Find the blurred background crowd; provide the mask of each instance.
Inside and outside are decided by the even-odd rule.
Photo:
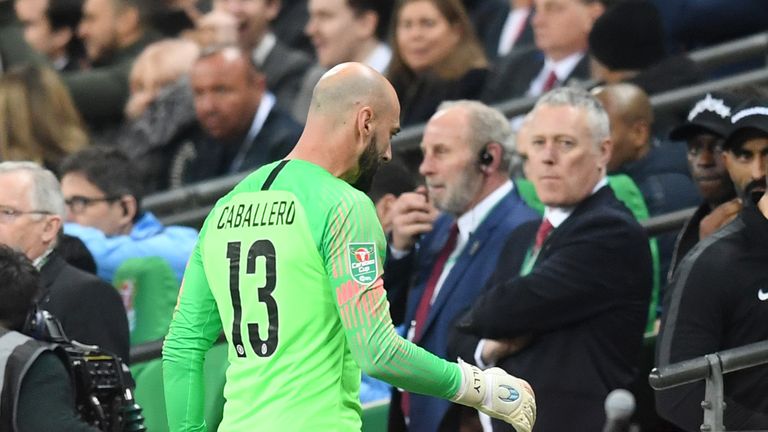
[[[510,180],[530,211],[523,220],[549,215],[548,203],[526,177],[532,141],[526,133],[535,117],[518,110],[502,121],[473,124],[463,129],[473,162],[450,162],[450,140],[429,133],[445,101],[472,100],[503,109],[536,99],[559,87],[582,87],[601,103],[610,121],[611,155],[606,167],[609,185],[639,221],[696,207],[684,226],[651,238],[645,350],[652,358],[625,365],[621,380],[606,379],[604,390],[630,385],[640,398],[651,391],[644,379],[651,367],[707,353],[675,351],[676,346],[715,332],[722,341],[706,346],[713,351],[765,339],[768,334],[744,331],[754,322],[735,313],[766,316],[766,309],[750,309],[721,300],[722,310],[708,312],[723,323],[714,330],[697,321],[679,337],[687,310],[683,292],[692,271],[685,254],[755,204],[765,190],[768,153],[768,94],[765,77],[712,94],[701,92],[682,108],[655,110],[654,96],[766,68],[766,48],[760,55],[710,68],[693,54],[768,30],[768,6],[755,0],[0,0],[0,241],[26,253],[50,286],[63,283],[59,272],[71,266],[90,274],[64,277],[79,290],[65,293],[50,289],[49,301],[72,338],[100,344],[128,359],[129,346],[161,339],[166,332],[186,261],[196,239],[199,220],[186,226],[166,225],[142,204],[153,195],[251,171],[288,154],[302,132],[314,86],[327,69],[344,62],[361,62],[384,74],[393,84],[401,104],[401,125],[419,136],[420,147],[393,144],[394,162],[381,168],[370,193],[390,241],[393,280],[390,300],[394,322],[407,328],[417,309],[435,257],[397,268],[410,251],[420,251],[417,236],[452,225],[437,218],[440,212],[460,222],[481,199],[416,205],[413,193],[424,196],[423,184],[442,180],[455,195],[474,193],[479,149],[479,172],[501,169],[488,191]],[[658,398],[658,412],[677,426],[657,418],[652,395],[643,421],[644,430],[692,430],[700,424],[701,408],[683,409],[687,396],[677,393]],[[445,300],[459,305],[436,320],[437,336],[417,335],[418,343],[443,357],[462,352],[448,341],[460,316],[481,293],[453,295]],[[768,378],[764,365],[755,375],[737,378],[735,399],[747,403],[734,425],[765,425],[768,407],[746,386],[753,379],[765,388]],[[429,431],[458,425],[446,407],[414,399],[423,409],[411,417],[411,431]],[[586,315],[551,323],[552,327],[523,329],[535,341],[562,330],[598,326]],[[490,267],[467,267],[479,288],[490,278],[504,244],[478,253],[493,259]],[[152,399],[159,363],[134,365],[136,376],[148,375],[145,397]],[[363,380],[363,401],[389,399],[391,389]],[[750,267],[758,282],[744,282],[753,291],[768,278],[768,265]],[[429,229],[415,229],[406,215],[418,206]],[[148,418],[155,415],[151,430],[163,430],[162,407],[148,407]],[[506,358],[537,343],[526,341],[497,355]],[[513,210],[497,214],[485,209],[478,218],[502,220]],[[126,323],[115,319],[114,305],[123,303]],[[632,275],[622,274],[612,283],[631,284]],[[461,283],[450,279],[450,267],[438,284]],[[660,328],[667,341],[653,349]],[[602,358],[617,354],[609,352],[590,352]],[[391,407],[401,406],[397,390]],[[703,386],[692,397],[701,401]],[[489,145],[509,140],[509,147]],[[484,137],[479,146],[467,142]],[[721,270],[730,275],[736,265]]]

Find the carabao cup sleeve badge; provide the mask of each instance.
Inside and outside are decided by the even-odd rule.
[[[375,243],[348,243],[348,252],[350,264],[350,272],[353,279],[359,283],[364,285],[368,285],[374,282],[377,275],[377,260]]]

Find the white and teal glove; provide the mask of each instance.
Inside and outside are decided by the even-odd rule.
[[[459,359],[458,364],[462,373],[462,383],[458,392],[451,400],[456,403],[472,407],[483,413],[511,424],[519,432],[531,432],[536,418],[536,406],[534,393],[530,385],[524,380],[514,377],[498,367],[482,370]]]

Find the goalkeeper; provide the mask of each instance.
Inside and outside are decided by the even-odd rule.
[[[269,164],[252,173],[216,204],[203,225],[198,242],[187,266],[176,311],[163,350],[164,385],[169,424],[171,431],[205,431],[202,363],[206,353],[223,329],[229,345],[224,412],[220,430],[229,432],[252,431],[360,431],[361,421],[359,399],[360,371],[410,391],[448,399],[467,405],[512,424],[520,432],[530,431],[536,416],[533,392],[526,382],[496,368],[482,371],[468,364],[447,362],[397,336],[392,325],[382,279],[385,240],[373,206],[362,191],[369,185],[379,163],[391,159],[390,139],[399,129],[399,105],[394,89],[380,74],[361,64],[349,63],[337,66],[325,74],[315,88],[305,130],[293,151],[282,161]]]

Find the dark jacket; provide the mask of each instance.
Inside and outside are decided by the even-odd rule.
[[[172,188],[226,175],[253,170],[263,165],[283,158],[292,150],[301,134],[302,127],[277,107],[272,108],[261,129],[251,142],[244,142],[244,137],[227,143],[218,141],[208,136],[200,129],[194,130],[190,136],[178,143],[168,166],[169,184]],[[242,159],[236,163],[237,154],[242,153]]]
[[[277,106],[286,112],[290,112],[303,82],[304,77],[307,71],[313,63],[311,57],[302,51],[293,49],[278,40],[265,59],[259,66],[266,77],[267,88],[274,94],[277,100]]]
[[[10,331],[0,327],[0,363],[5,365],[0,381],[0,430],[13,432],[58,430],[72,432],[95,432],[99,430],[84,423],[76,414],[72,379],[65,364],[66,356],[62,348],[55,345],[38,341],[16,332]]]
[[[440,79],[430,74],[414,77],[412,81],[405,82],[395,81],[393,84],[401,104],[401,116],[400,120],[402,126],[424,123],[435,113],[440,103],[448,100],[471,99],[479,99],[488,74],[488,69],[471,69],[458,79],[449,81]]]
[[[42,285],[44,294],[39,304],[40,308],[48,311],[59,319],[68,338],[82,343],[96,345],[105,350],[118,356],[125,362],[129,362],[129,331],[126,313],[120,296],[114,287],[96,276],[78,269],[66,263],[57,253],[53,252],[40,271]]]
[[[754,206],[746,206],[734,221],[700,242],[685,256],[674,276],[664,301],[661,330],[657,339],[657,366],[663,366],[768,339],[768,241],[768,219]],[[724,401],[727,405],[723,419],[726,430],[768,430],[768,399],[765,392],[768,387],[768,368],[763,365],[734,372],[724,375]],[[698,431],[703,419],[701,403],[705,396],[703,380],[665,390],[656,392],[656,407],[660,415],[688,431]]]
[[[545,57],[543,53],[534,47],[528,49],[514,50],[507,55],[499,58],[488,79],[480,100],[487,103],[497,103],[518,98],[525,97],[531,83],[541,71],[545,63]],[[571,73],[562,84],[566,84],[572,81],[585,80],[590,78],[589,58],[586,54],[577,64]]]
[[[588,431],[601,430],[605,421],[604,399],[611,390],[628,386],[634,378],[642,343],[652,285],[652,266],[647,236],[630,211],[616,199],[610,188],[604,187],[577,205],[570,216],[552,232],[544,243],[532,271],[525,276],[518,276],[526,252],[533,243],[539,222],[525,224],[513,233],[501,253],[499,263],[484,292],[458,324],[459,331],[452,340],[449,355],[473,360],[478,338],[501,339],[528,336],[532,338],[529,344],[516,353],[499,361],[499,366],[510,373],[528,380],[536,393],[538,411],[536,432],[549,432],[569,430]],[[511,426],[494,421],[494,431],[512,431]]]

